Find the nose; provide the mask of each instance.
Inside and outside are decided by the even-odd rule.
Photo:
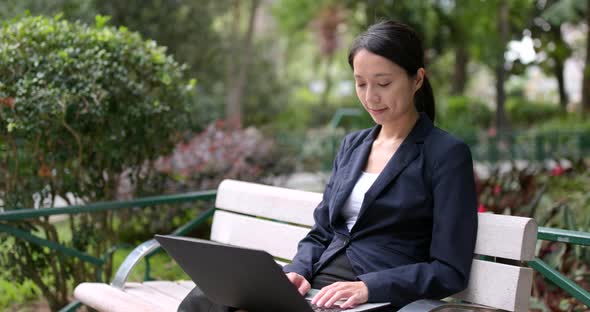
[[[366,102],[370,104],[377,104],[380,102],[381,98],[379,94],[370,88],[367,90],[366,97]]]

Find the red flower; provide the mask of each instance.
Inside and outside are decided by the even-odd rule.
[[[500,185],[498,184],[496,185],[495,186],[493,190],[493,194],[496,195],[500,194],[500,193],[502,189]]]
[[[485,204],[480,203],[477,210],[478,210],[479,213],[483,213],[488,211],[487,210],[485,206],[483,205]]]
[[[497,129],[495,127],[491,127],[487,129],[487,133],[488,137],[495,137],[497,134]]]
[[[43,164],[38,170],[38,176],[41,177],[50,177],[51,175],[51,170],[47,165]]]
[[[14,108],[15,98],[11,97],[8,97],[4,98],[0,98],[0,104],[2,104],[9,108]]]
[[[565,169],[559,165],[556,165],[551,171],[551,175],[554,176],[560,176],[564,174],[565,173]]]

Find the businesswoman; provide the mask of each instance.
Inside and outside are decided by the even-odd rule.
[[[355,40],[348,57],[356,85],[356,93],[362,105],[376,123],[374,127],[349,134],[344,139],[334,162],[332,174],[324,192],[323,199],[314,212],[315,224],[307,236],[299,243],[297,253],[292,263],[283,267],[289,279],[304,295],[311,287],[321,290],[312,302],[320,306],[331,307],[337,300],[347,299],[341,307],[348,308],[367,302],[389,302],[395,307],[400,307],[412,301],[425,298],[434,299],[443,298],[460,291],[467,286],[475,245],[477,226],[476,197],[472,162],[470,152],[466,144],[433,125],[435,117],[434,99],[424,66],[422,43],[415,32],[405,25],[391,21],[384,21],[372,26]],[[232,309],[213,306],[196,288],[181,304],[179,311],[224,311]]]
[[[391,302],[394,307],[400,307],[412,301],[425,298],[439,299],[461,291],[467,286],[475,245],[477,226],[476,196],[471,155],[466,144],[433,125],[435,117],[434,99],[424,66],[422,43],[416,33],[406,25],[390,21],[385,21],[372,26],[355,40],[348,56],[356,84],[356,93],[362,105],[376,123],[375,127],[346,135],[334,162],[332,174],[324,192],[323,200],[314,211],[315,224],[307,236],[299,243],[297,253],[292,263],[283,268],[291,281],[303,294],[311,288],[322,289],[312,302],[320,306],[332,306],[338,299],[348,298],[342,307],[350,307],[367,302]]]

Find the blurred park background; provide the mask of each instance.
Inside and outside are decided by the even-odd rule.
[[[212,202],[170,203],[61,215],[25,215],[11,219],[1,215],[25,209],[46,209],[215,189],[224,177],[322,192],[338,142],[346,132],[372,126],[371,118],[362,109],[354,93],[354,82],[346,57],[353,38],[377,20],[389,18],[409,24],[420,33],[425,43],[427,71],[436,95],[437,125],[468,142],[474,155],[480,211],[533,217],[542,226],[590,233],[590,1],[582,0],[177,0],[0,0],[0,261],[0,311],[58,311],[72,300],[72,288],[84,280],[109,280],[123,258],[136,245],[158,233],[171,233],[210,206]],[[590,251],[554,241],[538,244],[537,256],[585,289],[590,290]],[[583,311],[589,308],[538,275],[533,286],[530,308],[536,311]],[[152,276],[157,279],[187,278],[164,253],[152,259]],[[201,228],[190,235],[207,236],[207,228]],[[142,280],[142,267],[131,278]],[[51,242],[68,248],[68,252],[59,251]],[[95,258],[85,258],[70,250],[80,251]]]

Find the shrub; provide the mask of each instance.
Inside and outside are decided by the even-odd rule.
[[[511,121],[514,125],[529,126],[535,123],[539,123],[562,114],[562,109],[557,105],[540,102],[531,102],[522,97],[509,97],[506,102],[506,109]]]
[[[469,134],[477,131],[477,129],[486,128],[490,126],[493,119],[493,114],[489,107],[482,101],[464,96],[453,96],[446,99],[446,108],[443,104],[443,109],[437,109],[437,122],[441,127],[459,135],[464,134]]]
[[[50,210],[57,196],[68,199],[68,193],[87,202],[114,199],[120,174],[126,169],[137,183],[145,178],[139,174],[146,162],[170,151],[178,139],[178,133],[186,127],[186,113],[194,82],[184,79],[184,68],[166,54],[166,50],[150,40],[146,40],[124,28],[106,27],[107,18],[97,16],[95,27],[64,21],[59,18],[27,17],[6,23],[0,30],[0,173],[0,207],[4,210],[37,207]],[[98,274],[97,268],[85,265],[81,260],[59,256],[55,251],[39,247],[24,241],[18,241],[11,250],[0,250],[0,258],[11,267],[17,280],[32,279],[55,310],[67,303],[68,284],[94,279]],[[91,215],[77,215],[69,220],[74,239],[64,244],[96,256],[102,255],[116,240],[112,213],[98,213]],[[10,224],[28,232],[39,232],[50,240],[62,242],[53,224],[45,218]],[[111,265],[107,265],[102,276],[109,276]]]

